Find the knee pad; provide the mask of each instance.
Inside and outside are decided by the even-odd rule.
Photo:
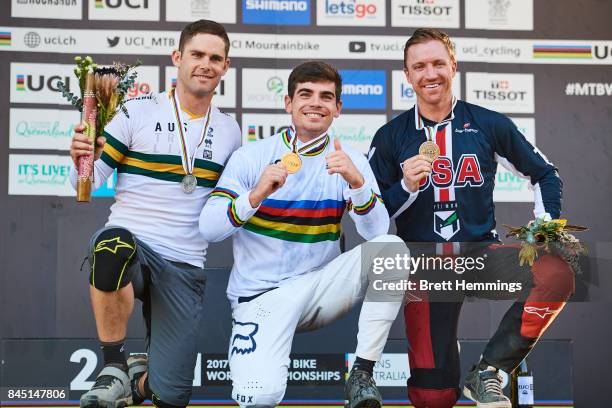
[[[90,263],[91,267],[89,280],[91,285],[100,290],[107,292],[116,291],[130,283],[129,269],[135,257],[136,251],[136,243],[134,237],[128,230],[121,228],[110,228],[102,231],[95,239],[90,250]]]
[[[428,389],[408,386],[408,397],[415,408],[453,408],[458,398],[459,394],[458,390],[454,388],[442,389]]]

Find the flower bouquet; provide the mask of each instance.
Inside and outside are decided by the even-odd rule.
[[[85,127],[85,133],[93,143],[119,110],[128,115],[127,109],[124,104],[127,92],[134,84],[137,74],[136,72],[131,72],[139,63],[132,65],[117,63],[107,67],[100,67],[94,63],[91,57],[82,58],[78,56],[75,59],[76,65],[74,72],[79,82],[81,97],[70,92],[63,82],[58,82],[58,88],[71,104],[82,113],[82,122]],[[79,156],[77,167],[77,202],[89,202],[91,198],[91,187],[93,179],[93,155]]]
[[[575,272],[579,271],[578,258],[580,254],[586,253],[586,249],[576,237],[569,232],[580,232],[589,229],[582,226],[568,225],[566,219],[555,219],[547,221],[541,218],[538,218],[521,227],[514,227],[503,224],[509,231],[505,237],[512,236],[522,242],[519,254],[519,262],[521,266],[526,263],[531,267],[538,256],[538,250],[542,249],[549,253],[554,252],[563,258],[572,268]]]

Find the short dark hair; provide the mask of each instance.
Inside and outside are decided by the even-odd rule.
[[[452,61],[456,63],[456,59],[454,46],[448,34],[440,30],[432,28],[418,28],[407,41],[404,48],[404,65],[406,66],[408,51],[410,46],[434,40],[442,42],[446,48]]]
[[[299,65],[293,69],[289,77],[288,88],[288,94],[291,99],[293,97],[298,84],[308,82],[333,82],[335,86],[336,102],[339,102],[342,90],[342,80],[337,70],[327,63],[320,61],[308,61]]]
[[[222,25],[214,21],[202,19],[191,23],[184,27],[181,33],[179,43],[179,51],[183,51],[185,45],[190,39],[198,34],[211,34],[219,37],[225,42],[225,56],[228,56],[230,45],[229,38],[225,29]]]

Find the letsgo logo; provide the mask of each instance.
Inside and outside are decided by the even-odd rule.
[[[386,5],[384,0],[317,0],[317,24],[321,26],[335,25],[346,26],[359,26],[363,25],[370,26],[385,26],[385,9]]]
[[[363,1],[358,2],[357,0],[342,0],[338,1],[332,0],[325,0],[325,11],[327,15],[334,16],[338,16],[355,17],[359,19],[375,16],[377,12],[377,8],[376,4],[363,2]]]
[[[242,0],[243,22],[246,24],[260,24],[283,25],[310,25],[310,2],[306,0]]]
[[[386,109],[386,82],[385,71],[365,71],[343,70],[339,72],[343,80],[342,93],[343,106],[348,109]]]

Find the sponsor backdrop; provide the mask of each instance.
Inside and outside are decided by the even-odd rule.
[[[95,330],[88,303],[86,273],[80,269],[89,235],[104,223],[111,205],[116,176],[95,194],[94,203],[77,205],[67,178],[72,164],[67,152],[73,127],[80,117],[57,92],[57,81],[66,82],[74,93],[79,88],[71,69],[74,55],[91,55],[100,63],[144,61],[129,97],[171,89],[177,81],[169,56],[185,23],[204,17],[224,23],[230,35],[232,67],[219,86],[214,103],[239,121],[245,144],[270,136],[291,124],[282,106],[291,67],[306,59],[325,59],[338,67],[343,78],[343,115],[333,123],[330,134],[366,153],[378,127],[415,104],[415,94],[402,72],[403,44],[416,26],[443,27],[454,37],[459,65],[453,91],[459,98],[508,114],[528,139],[559,167],[564,183],[564,216],[576,223],[590,226],[589,240],[611,241],[611,145],[607,130],[612,124],[612,30],[609,25],[612,3],[594,0],[563,2],[548,0],[5,0],[0,7],[0,78],[5,85],[0,104],[0,210],[4,215],[0,220],[0,332],[2,336],[2,384],[14,386],[53,386],[69,388],[72,401],[91,384],[99,357],[94,338]],[[607,317],[608,304],[569,304],[531,361],[536,380],[536,400],[581,407],[598,407],[608,368],[595,363],[612,357],[604,339],[612,337],[612,329],[597,323]],[[341,403],[343,378],[354,357],[355,312],[320,332],[296,336],[287,399]],[[223,295],[232,258],[230,241],[211,246],[209,255],[208,314],[203,322],[194,397],[201,404],[229,400],[226,340],[229,334],[229,310]],[[531,182],[499,166],[494,194],[498,222],[519,226],[532,217]],[[464,368],[482,351],[482,340],[490,336],[508,304],[466,303],[460,330]],[[387,397],[405,405],[405,343],[402,324],[398,319],[377,377]],[[129,330],[132,351],[139,351],[144,330],[136,312]],[[348,248],[360,242],[353,226],[344,223]]]

